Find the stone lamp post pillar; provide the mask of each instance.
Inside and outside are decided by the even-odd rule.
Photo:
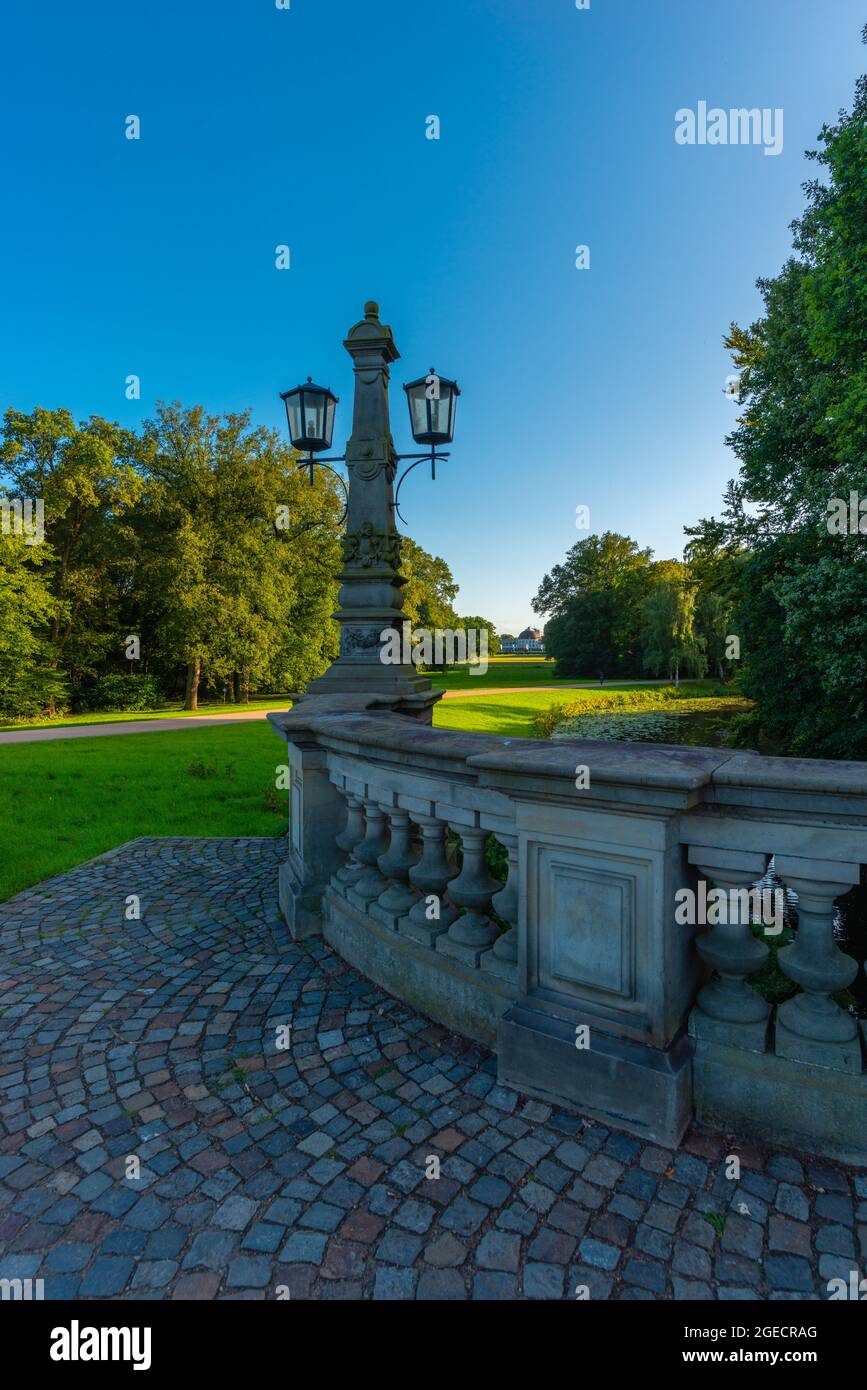
[[[389,661],[388,632],[403,634],[403,579],[399,572],[401,538],[395,527],[392,490],[398,461],[390,429],[388,390],[390,364],[400,357],[390,328],[380,323],[378,304],[367,302],[363,319],[351,328],[344,344],[354,363],[355,382],[353,428],[345,453],[349,478],[347,521],[339,593],[340,654],[330,669],[308,686],[307,697],[367,693],[377,695],[377,704],[432,722],[432,706],[441,696],[411,663]]]

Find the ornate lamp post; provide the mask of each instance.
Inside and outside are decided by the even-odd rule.
[[[300,466],[312,470],[317,464],[346,463],[349,480],[339,602],[340,654],[330,668],[310,685],[305,697],[373,693],[379,704],[432,721],[432,706],[441,696],[411,663],[386,660],[386,645],[392,651],[391,633],[402,633],[404,580],[399,571],[401,537],[394,524],[402,478],[422,461],[430,461],[434,477],[436,462],[449,457],[438,447],[452,441],[458,385],[433,373],[406,386],[414,440],[429,446],[424,454],[397,454],[390,430],[388,390],[390,364],[400,357],[390,328],[380,322],[378,305],[372,300],[365,305],[364,318],[350,329],[344,344],[354,363],[355,382],[353,424],[345,455],[334,458],[317,457],[331,446],[337,398],[329,390],[309,382],[283,394],[292,444],[308,456]],[[399,461],[414,460],[397,483],[397,496],[393,487]]]

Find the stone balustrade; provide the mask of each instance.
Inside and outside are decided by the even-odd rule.
[[[839,1000],[859,970],[833,939],[833,903],[856,883],[867,858],[867,765],[764,758],[750,752],[597,742],[517,740],[437,730],[374,705],[373,697],[345,695],[305,700],[287,714],[268,716],[287,745],[291,774],[289,851],[280,876],[280,904],[294,937],[320,932],[344,958],[388,990],[450,1028],[496,1048],[500,1079],[527,1092],[673,1146],[694,1114],[715,1125],[861,1162],[867,1161],[867,1030]],[[799,930],[776,957],[793,993],[775,1009],[753,986],[779,936],[778,926],[751,927],[748,917],[678,923],[674,904],[704,884],[735,901],[762,877],[772,855],[778,876],[798,894]],[[493,836],[509,866],[505,883],[490,871],[487,850]]]

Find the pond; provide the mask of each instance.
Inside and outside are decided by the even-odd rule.
[[[717,709],[706,709],[699,711],[645,710],[579,715],[564,722],[552,734],[553,739],[584,738],[617,741],[633,741],[709,747],[725,747],[730,721],[739,710],[724,706]]]
[[[725,747],[729,723],[737,710],[723,707],[698,711],[675,711],[671,710],[611,712],[576,716],[561,724],[552,735],[553,739],[582,738],[616,741],[631,741],[707,747]],[[860,962],[861,969],[851,989],[840,1002],[859,1018],[867,1018],[867,976],[864,969],[867,956],[867,888],[863,883],[845,896],[835,909],[834,934],[840,949]],[[779,944],[792,939],[797,931],[797,896],[786,889],[775,876],[772,864],[769,873],[759,886],[769,888],[782,887],[785,894],[785,912],[786,934]],[[778,966],[774,972],[773,989],[788,988]]]

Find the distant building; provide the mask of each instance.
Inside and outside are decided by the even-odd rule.
[[[528,627],[518,634],[517,638],[504,635],[500,637],[500,654],[544,654],[545,648],[541,630]]]

